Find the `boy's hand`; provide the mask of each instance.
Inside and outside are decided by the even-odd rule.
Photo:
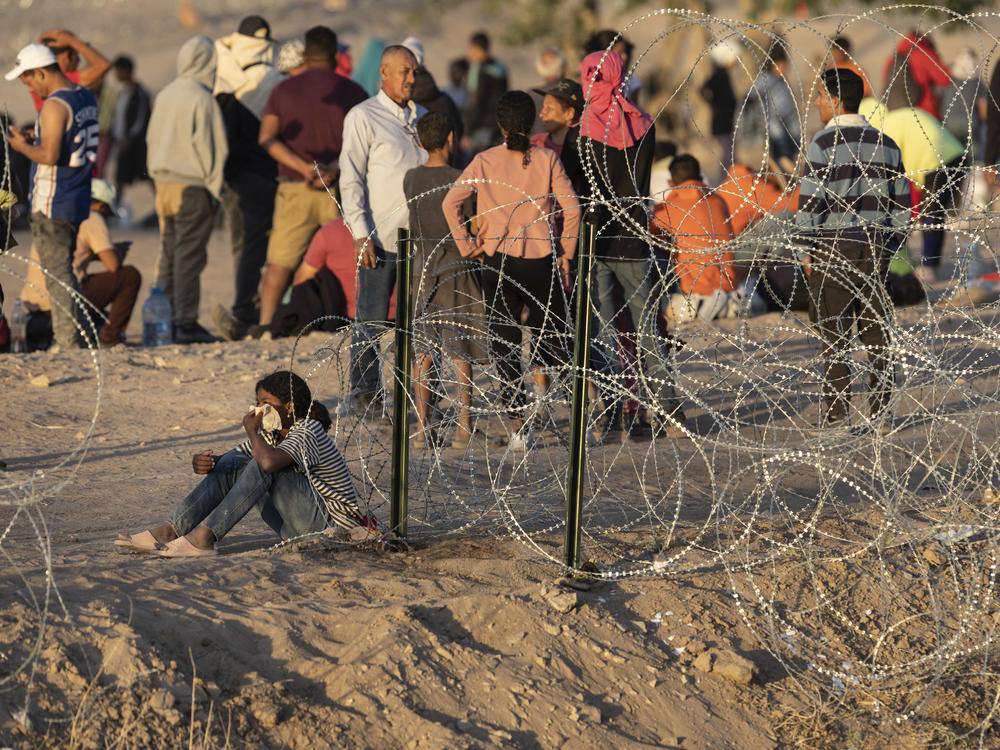
[[[570,260],[565,255],[557,257],[557,262],[563,286],[567,291],[570,287]]]
[[[377,260],[374,242],[367,238],[361,238],[354,241],[355,250],[357,261],[361,268],[372,269],[376,267]]]
[[[192,463],[193,469],[195,474],[204,475],[210,473],[214,468],[219,458],[212,455],[212,450],[206,450],[193,456]]]

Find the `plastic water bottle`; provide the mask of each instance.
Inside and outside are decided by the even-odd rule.
[[[27,351],[27,346],[26,342],[27,332],[28,313],[19,298],[14,303],[11,313],[9,324],[11,340],[10,343],[10,349],[11,353],[23,353]]]
[[[172,310],[170,302],[162,292],[158,284],[152,284],[150,294],[142,308],[143,332],[143,346],[149,347],[168,345],[172,343]]]

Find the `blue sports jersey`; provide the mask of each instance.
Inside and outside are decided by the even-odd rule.
[[[31,164],[31,212],[40,212],[49,218],[79,223],[86,219],[89,213],[92,173],[96,159],[99,136],[97,104],[92,94],[86,88],[78,87],[73,89],[56,91],[45,100],[47,104],[56,99],[69,108],[71,117],[62,138],[58,160],[55,165]],[[36,123],[36,145],[41,143],[40,118]]]

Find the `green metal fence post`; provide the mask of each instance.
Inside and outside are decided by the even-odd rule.
[[[591,330],[590,299],[593,256],[596,237],[596,218],[591,212],[587,212],[582,223],[577,260],[577,269],[575,293],[573,382],[571,405],[570,438],[570,451],[566,487],[566,523],[564,564],[569,569],[579,568],[582,504],[583,498],[586,442],[590,344]]]
[[[396,537],[405,538],[407,531],[408,497],[409,418],[408,414],[411,362],[412,307],[410,301],[411,284],[410,263],[412,252],[411,236],[408,229],[402,227],[398,230],[397,253],[397,264],[394,380],[392,474],[390,504],[390,527]]]

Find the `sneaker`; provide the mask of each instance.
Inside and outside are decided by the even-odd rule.
[[[509,451],[516,452],[525,452],[535,445],[535,439],[534,432],[529,425],[511,434],[507,440],[507,447]]]
[[[182,326],[176,326],[173,335],[173,341],[177,344],[214,343],[223,340],[213,335],[196,322]]]
[[[213,320],[224,338],[230,341],[238,341],[246,337],[248,333],[249,326],[241,322],[232,314],[230,310],[218,303],[213,312]]]

